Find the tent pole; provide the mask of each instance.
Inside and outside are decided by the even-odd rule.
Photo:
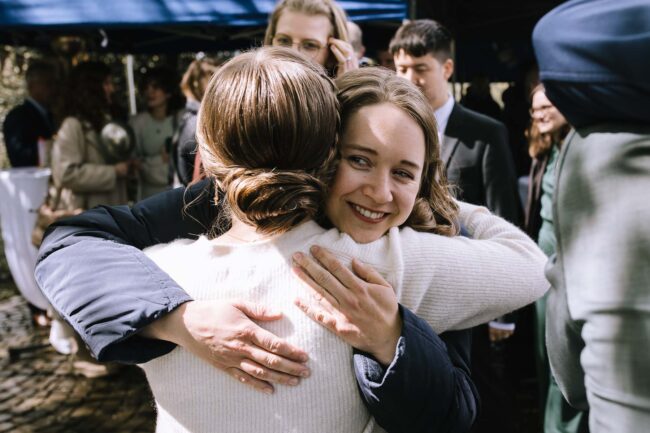
[[[131,53],[126,56],[126,68],[127,82],[129,97],[129,104],[130,114],[133,115],[137,114],[136,101],[135,94],[134,71],[134,57]]]
[[[408,17],[411,21],[417,19],[417,0],[410,0],[409,3],[409,10]]]

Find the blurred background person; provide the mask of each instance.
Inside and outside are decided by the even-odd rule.
[[[140,181],[138,199],[143,199],[170,188],[171,182],[169,157],[172,138],[175,129],[179,123],[179,110],[183,107],[184,101],[178,85],[179,81],[175,72],[165,66],[149,69],[143,77],[140,90],[146,105],[146,110],[131,118],[130,123],[135,135],[136,149],[136,154],[140,162]]]
[[[55,130],[54,119],[50,110],[56,84],[56,71],[52,64],[42,61],[35,61],[29,65],[26,75],[27,96],[22,104],[13,108],[6,116],[3,126],[3,130],[7,153],[12,167],[20,167],[46,165],[46,161],[39,161],[39,140],[50,140]]]
[[[394,71],[396,70],[393,54],[389,50],[377,50],[376,55],[378,65]]]
[[[127,204],[126,179],[132,163],[128,161],[113,163],[108,162],[110,150],[102,139],[101,133],[107,123],[111,121],[111,107],[114,90],[113,80],[109,67],[99,62],[80,63],[71,72],[65,98],[62,115],[63,121],[54,141],[52,152],[52,178],[56,192],[51,193],[51,205],[55,210],[64,209],[68,210],[87,209],[100,205],[118,205]],[[74,364],[75,371],[88,377],[95,377],[108,374],[109,370],[105,365],[97,363],[90,355],[84,345],[63,320],[55,318],[65,330],[70,341],[71,351],[77,355]]]
[[[361,28],[355,23],[351,21],[347,21],[347,26],[349,41],[353,49],[358,63],[360,67],[369,66],[375,66],[378,64],[374,60],[365,56],[366,48],[363,43],[363,34]]]
[[[556,253],[556,239],[554,229],[552,207],[555,185],[555,172],[562,143],[571,128],[566,119],[548,99],[543,85],[539,84],[533,89],[530,113],[532,121],[527,134],[530,142],[529,151],[532,161],[529,184],[525,227],[526,231],[538,244],[548,257]],[[536,359],[540,393],[540,399],[545,433],[588,433],[588,413],[571,407],[564,398],[550,372],[545,337],[547,294],[535,302],[536,324],[535,332],[536,342]]]
[[[55,186],[61,188],[60,199],[60,207],[88,209],[98,205],[118,205],[127,203],[125,179],[131,166],[131,161],[123,161],[112,164],[107,161],[108,150],[100,135],[105,125],[112,120],[111,114],[112,97],[114,90],[113,79],[109,67],[99,62],[86,62],[78,65],[71,71],[62,114],[63,121],[54,141],[52,153],[52,175]]]
[[[471,82],[467,89],[465,94],[460,103],[464,106],[476,112],[481,113],[499,121],[502,121],[502,112],[501,108],[491,95],[490,88],[490,82],[487,76],[483,75],[477,75]]]
[[[503,107],[502,115],[504,123],[508,130],[510,149],[515,166],[516,175],[520,183],[528,180],[531,163],[531,158],[529,155],[529,141],[526,135],[531,123],[529,112],[531,102],[530,100],[533,89],[539,81],[539,78],[536,64],[531,64],[524,68],[515,81],[511,83],[502,95]],[[523,190],[522,197],[522,201],[525,206],[526,200],[527,187]]]
[[[264,45],[281,46],[296,49],[327,69],[329,75],[333,77],[341,75],[347,71],[358,68],[358,62],[353,48],[349,41],[346,14],[336,2],[331,0],[282,0],[276,6],[269,20],[264,39]]]
[[[174,186],[187,185],[193,180],[195,165],[200,165],[200,155],[197,151],[196,130],[197,115],[204,92],[210,79],[217,69],[219,62],[208,57],[201,57],[191,62],[181,79],[180,88],[186,99],[185,108],[180,117],[172,142],[171,160],[174,173]]]
[[[39,60],[29,64],[25,76],[27,95],[23,103],[15,107],[9,111],[3,124],[3,131],[7,155],[12,167],[22,167],[45,166],[49,165],[49,154],[52,136],[56,128],[51,108],[56,85],[56,71],[54,65],[48,62]],[[49,319],[45,311],[28,302],[33,324],[39,326],[45,326],[49,324]]]

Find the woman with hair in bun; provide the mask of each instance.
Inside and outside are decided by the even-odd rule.
[[[146,255],[197,300],[244,299],[284,312],[282,317],[264,327],[309,352],[311,375],[296,388],[279,388],[272,397],[244,388],[184,347],[142,365],[157,402],[159,432],[208,432],[219,426],[220,431],[315,432],[364,432],[381,431],[359,397],[351,363],[352,347],[372,355],[384,367],[392,362],[403,329],[398,301],[427,320],[436,331],[469,327],[533,301],[548,289],[543,273],[544,256],[524,233],[485,209],[457,202],[450,196],[442,172],[434,119],[422,94],[408,82],[382,70],[359,70],[338,80],[342,129],[333,84],[315,64],[287,49],[267,48],[243,54],[226,63],[211,80],[200,109],[197,133],[206,173],[221,192],[214,198],[230,221],[215,222],[215,236],[200,236],[196,241],[182,240],[145,249]],[[352,256],[372,265],[380,274],[366,268],[369,281],[385,280],[376,299],[381,305],[372,327],[362,334],[344,326],[326,329],[292,306],[296,298],[304,297],[305,287],[292,273],[292,260],[309,268],[304,259],[310,245],[324,245],[345,264]],[[179,343],[183,341],[183,307],[145,329],[143,335]],[[252,362],[225,372],[247,382],[259,367]],[[475,239],[457,237],[459,222]],[[343,305],[346,300],[329,296],[330,303]],[[309,312],[308,300],[297,303]],[[510,272],[511,266],[519,270],[515,277]]]

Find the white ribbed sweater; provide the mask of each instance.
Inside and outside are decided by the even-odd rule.
[[[297,251],[306,252],[313,243],[326,247],[347,263],[354,257],[373,266],[392,284],[401,303],[428,321],[436,332],[470,327],[482,323],[527,304],[542,296],[548,287],[543,271],[546,257],[523,232],[482,208],[461,203],[461,221],[475,239],[446,237],[393,227],[387,235],[372,243],[361,245],[334,229],[326,230],[310,221],[282,235],[260,242],[245,244],[229,244],[223,239],[208,240],[204,236],[195,241],[181,240],[147,249],[145,253],[195,299],[244,299],[273,306],[285,313],[281,320],[260,325],[310,353],[312,375],[297,387],[277,387],[274,395],[265,395],[246,387],[181,348],[143,365],[155,397],[158,410],[157,432],[224,432],[303,432],[316,433],[325,432],[358,433],[378,430],[359,398],[355,383],[350,347],[322,327],[308,319],[292,302],[298,294],[305,294],[306,289],[290,271],[291,255]]]

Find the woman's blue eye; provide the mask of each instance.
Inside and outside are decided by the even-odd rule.
[[[366,166],[368,165],[368,161],[364,158],[357,156],[350,156],[347,158],[350,163],[361,166]]]
[[[407,179],[414,179],[414,176],[410,173],[406,171],[400,170],[396,171],[395,174],[399,177]]]

